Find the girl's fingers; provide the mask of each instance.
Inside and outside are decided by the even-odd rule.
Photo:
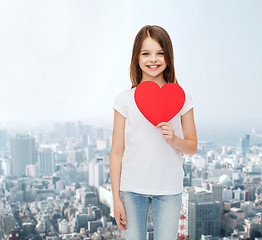
[[[126,230],[127,229],[125,225],[120,222],[121,223],[117,226],[120,227],[122,230]]]
[[[170,124],[163,122],[159,124],[155,127],[160,128],[162,128],[163,131],[163,129],[166,130],[173,130],[172,126]]]
[[[124,212],[120,212],[118,216],[115,218],[117,223],[117,226],[123,230],[125,230],[128,228],[124,225],[126,225],[127,219],[126,220],[125,212],[123,213]]]
[[[166,122],[162,122],[160,123],[155,127],[158,128],[159,128],[165,125],[167,125],[167,123]]]
[[[116,217],[117,226],[122,229],[125,230],[127,229],[123,223],[122,224],[122,219],[121,221],[119,216],[117,219]]]
[[[172,134],[172,131],[166,130],[162,130],[162,133],[165,134]]]
[[[121,224],[123,228],[122,229],[126,230],[127,229],[125,225],[126,225],[127,221],[125,213],[125,211],[124,211],[120,213],[121,215]]]
[[[123,214],[122,213],[121,220],[125,225],[127,221],[125,214]]]

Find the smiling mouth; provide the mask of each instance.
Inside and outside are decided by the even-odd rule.
[[[159,65],[147,65],[148,68],[153,69],[157,69],[161,66]]]

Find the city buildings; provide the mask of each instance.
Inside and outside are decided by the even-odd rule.
[[[37,157],[36,146],[35,138],[28,135],[24,135],[18,134],[15,137],[11,138],[11,172],[13,176],[20,176],[25,175],[25,169],[26,165],[31,164],[35,164],[36,162]]]
[[[80,123],[68,123],[56,123],[52,132],[44,134],[11,134],[6,130],[0,130],[0,235],[0,239],[18,239],[31,236],[36,238],[57,240],[64,239],[115,239],[124,240],[124,232],[117,227],[113,215],[113,202],[109,171],[109,159],[111,143],[111,131]],[[254,239],[262,236],[261,214],[262,210],[262,169],[261,165],[262,155],[261,143],[252,143],[252,134],[246,134],[242,139],[242,145],[234,147],[199,141],[198,153],[193,156],[182,155],[184,164],[184,189],[182,197],[182,207],[179,228],[179,239],[188,239],[192,240],[205,239],[213,240],[222,239]],[[154,240],[154,218],[151,205],[148,212],[147,231],[147,240]]]

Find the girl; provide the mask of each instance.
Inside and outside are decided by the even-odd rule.
[[[110,162],[110,174],[114,206],[114,216],[118,226],[125,231],[126,240],[146,240],[148,205],[152,204],[154,232],[154,240],[176,240],[177,236],[183,187],[183,164],[180,153],[194,155],[197,150],[197,137],[193,113],[193,104],[190,96],[185,92],[185,102],[179,113],[168,122],[159,123],[156,127],[143,116],[137,107],[134,98],[134,93],[137,86],[144,81],[153,81],[161,87],[167,83],[178,83],[175,76],[173,50],[171,39],[166,31],[162,27],[146,25],[138,33],[134,42],[130,70],[132,89],[121,92],[117,97],[114,104],[114,121]]]

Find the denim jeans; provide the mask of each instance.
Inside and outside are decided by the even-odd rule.
[[[127,220],[127,225],[126,223],[127,230],[124,230],[126,240],[146,240],[147,224],[147,220],[148,214],[149,204],[152,204],[153,221],[154,233],[154,240],[176,240],[177,238],[179,221],[181,206],[182,197],[182,193],[170,195],[153,195],[143,194],[132,192],[120,191],[120,198],[124,206]]]

